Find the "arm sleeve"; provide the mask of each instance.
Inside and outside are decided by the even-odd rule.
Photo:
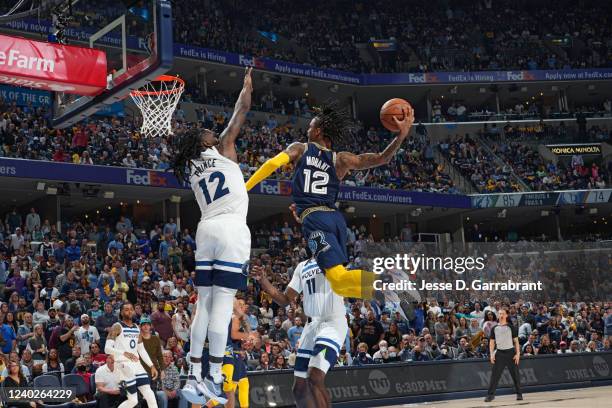
[[[146,350],[144,346],[144,343],[138,343],[137,348],[138,353],[146,365],[150,367],[154,365]]]
[[[494,326],[490,331],[490,333],[489,338],[493,340],[495,340],[495,327],[497,326]]]
[[[250,178],[246,183],[246,189],[249,190],[251,189],[269,176],[280,167],[284,165],[289,163],[290,159],[289,155],[285,152],[282,152],[272,158],[267,160]]]
[[[115,341],[111,339],[107,339],[105,345],[105,347],[104,352],[107,354],[111,354],[116,357],[123,354],[123,351],[119,350],[120,349],[115,348]]]

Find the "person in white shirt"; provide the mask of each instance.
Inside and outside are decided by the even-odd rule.
[[[39,228],[41,225],[41,220],[39,214],[37,213],[36,212],[35,208],[31,208],[30,213],[27,215],[26,220],[26,232],[32,233],[37,225]]]
[[[107,355],[106,364],[98,368],[95,373],[96,393],[96,400],[99,401],[99,406],[104,407],[116,407],[122,400],[118,379],[118,374],[115,370],[114,363],[114,356],[111,354]]]
[[[90,348],[91,344],[100,340],[100,336],[98,331],[96,327],[90,325],[90,318],[86,313],[81,316],[81,325],[76,332],[76,339],[78,343],[81,348],[82,354],[88,353]]]

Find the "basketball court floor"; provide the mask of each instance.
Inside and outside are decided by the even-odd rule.
[[[430,402],[414,404],[390,405],[385,408],[402,408],[417,407],[440,408],[477,408],[500,407],[546,408],[574,408],[578,407],[589,408],[608,408],[612,406],[612,386],[601,386],[596,387],[529,393],[524,394],[524,401],[516,401],[515,395],[508,395],[498,396],[493,402],[487,403],[484,402],[484,397],[458,400],[452,400],[436,402]]]

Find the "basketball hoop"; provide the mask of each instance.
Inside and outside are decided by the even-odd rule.
[[[180,78],[168,75],[161,75],[138,90],[134,90],[130,92],[132,99],[141,111],[143,119],[141,131],[145,137],[162,137],[172,134],[171,123],[171,119],[184,90],[185,82]]]

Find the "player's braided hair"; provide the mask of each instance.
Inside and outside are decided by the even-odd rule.
[[[199,158],[203,148],[201,142],[201,130],[192,129],[187,131],[180,136],[174,138],[173,148],[174,152],[174,157],[172,161],[171,168],[179,183],[183,181],[189,182],[189,176],[187,170],[190,166],[192,160]]]
[[[319,106],[313,108],[317,119],[317,124],[322,131],[323,136],[329,139],[334,144],[343,143],[351,134],[356,128],[356,126],[351,117],[348,109],[341,106],[337,100],[329,99]]]

